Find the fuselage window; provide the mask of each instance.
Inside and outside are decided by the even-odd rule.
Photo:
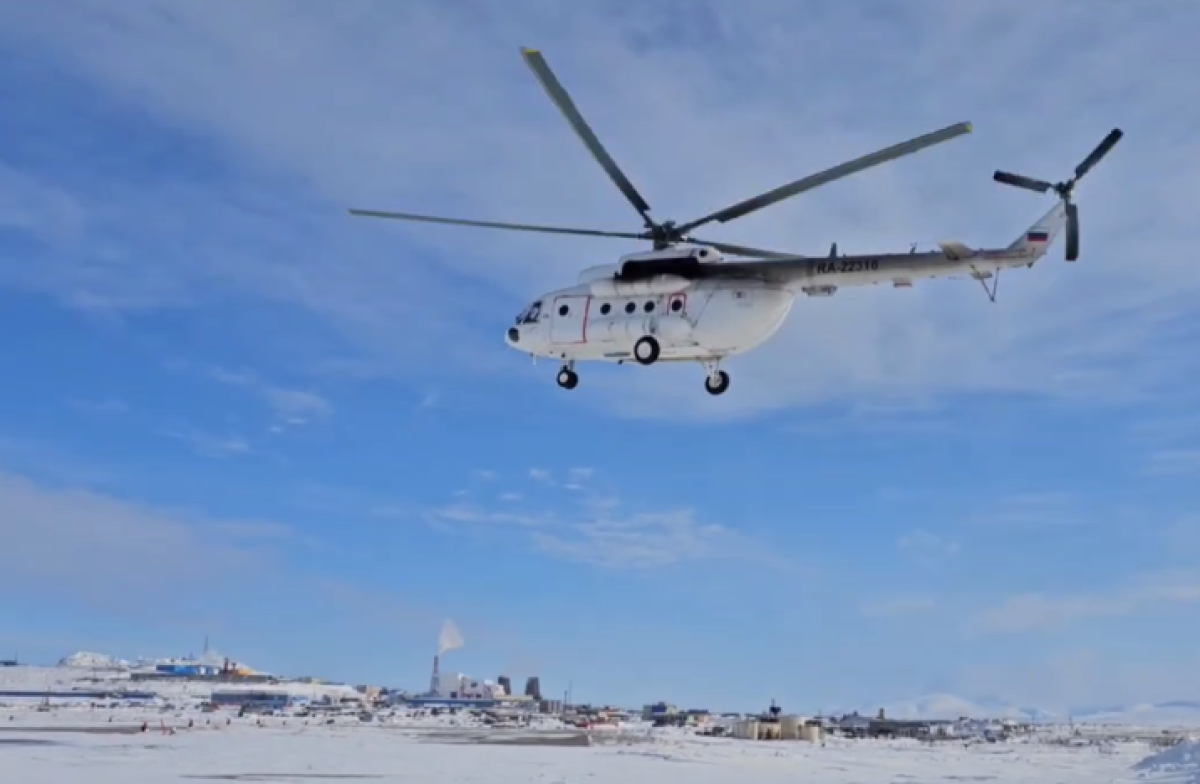
[[[671,312],[679,312],[683,307],[683,301],[680,299],[675,299],[671,304]]]
[[[569,307],[564,304],[558,310],[559,316],[567,316],[569,312]]]
[[[636,307],[635,303],[630,302],[625,305],[625,311],[627,314],[631,314],[635,311]]]
[[[655,307],[655,303],[652,301],[647,301],[644,306],[645,313],[652,313]]]
[[[611,303],[605,303],[601,305],[600,311],[601,315],[608,315],[611,310]]]

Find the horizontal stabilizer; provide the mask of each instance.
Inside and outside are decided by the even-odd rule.
[[[970,258],[975,255],[976,251],[963,243],[955,241],[944,241],[937,243],[948,259],[956,261]]]

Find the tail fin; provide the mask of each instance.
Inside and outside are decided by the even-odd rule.
[[[1029,253],[1036,259],[1044,256],[1048,249],[1066,226],[1065,207],[1063,203],[1059,202],[1040,219],[1021,234],[1006,250],[1013,251],[1019,251]]]

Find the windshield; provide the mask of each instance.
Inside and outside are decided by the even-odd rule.
[[[516,325],[525,324],[537,322],[540,316],[541,308],[541,302],[539,301],[534,303],[524,310],[516,319]]]

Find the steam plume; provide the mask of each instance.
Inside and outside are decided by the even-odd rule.
[[[453,621],[446,619],[443,624],[439,637],[438,655],[462,648],[464,644],[464,639],[460,631]]]

